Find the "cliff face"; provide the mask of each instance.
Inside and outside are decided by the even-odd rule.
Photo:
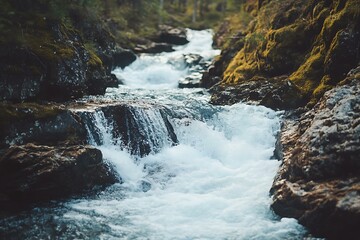
[[[216,37],[219,44],[225,47],[218,61],[214,64],[215,68],[203,78],[203,85],[208,86],[218,83],[216,92],[223,92],[227,86],[238,86],[250,80],[262,80],[267,79],[274,81],[280,77],[289,80],[298,90],[297,96],[301,101],[294,105],[289,104],[291,108],[309,103],[312,107],[326,90],[333,88],[338,83],[345,78],[346,74],[360,62],[360,2],[356,0],[332,0],[316,1],[308,0],[286,1],[272,0],[270,1],[249,1],[240,14],[234,16],[225,24]],[[243,27],[240,19],[244,19],[244,15],[252,20]],[[213,101],[221,103],[223,99]],[[235,22],[240,27],[233,27]]]
[[[359,166],[360,142],[359,131],[360,111],[359,74],[360,52],[360,0],[325,0],[321,1],[305,0],[287,1],[269,0],[267,1],[248,1],[239,14],[229,18],[218,31],[215,37],[216,44],[222,48],[222,54],[203,77],[202,85],[210,88],[213,104],[231,104],[241,101],[264,105],[276,109],[286,109],[280,141],[281,147],[279,156],[282,161],[282,165],[274,181],[271,191],[273,198],[272,209],[280,216],[297,218],[301,224],[305,225],[313,235],[333,239],[355,239],[359,235],[360,213]]]

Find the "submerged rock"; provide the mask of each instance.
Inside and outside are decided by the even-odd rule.
[[[303,115],[299,121],[287,121],[281,139],[283,146],[283,162],[271,189],[273,196],[272,209],[281,216],[296,218],[312,232],[317,236],[323,236],[333,239],[353,239],[360,234],[360,163],[359,159],[360,153],[360,84],[358,79],[350,76],[347,84],[339,86],[327,92],[314,108]]]
[[[0,210],[4,211],[10,208],[46,200],[63,198],[76,194],[80,194],[93,189],[97,186],[106,186],[114,183],[118,181],[107,165],[103,162],[101,151],[97,149],[87,146],[64,146],[60,147],[25,144],[27,145],[13,146],[3,152],[0,158]]]

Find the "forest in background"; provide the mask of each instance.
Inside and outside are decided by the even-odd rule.
[[[75,28],[83,22],[94,22],[101,23],[114,37],[117,43],[124,47],[133,48],[137,43],[142,42],[144,38],[150,38],[157,32],[159,24],[166,24],[175,26],[188,27],[196,29],[214,28],[220,24],[223,19],[231,13],[239,11],[245,0],[149,0],[145,1],[141,0],[107,0],[103,1],[97,0],[22,0],[24,1],[17,0],[11,1],[5,0],[1,0],[0,21],[0,30],[5,34],[0,39],[0,43],[14,40],[20,40],[26,31],[30,31],[33,26],[39,27],[37,19],[43,17],[63,22],[67,28]]]

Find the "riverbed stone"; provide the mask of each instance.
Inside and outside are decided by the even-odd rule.
[[[15,145],[2,152],[0,159],[0,210],[7,210],[18,205],[26,205],[32,203],[54,199],[59,199],[73,195],[81,194],[93,189],[97,186],[105,186],[115,183],[117,179],[108,166],[103,162],[101,151],[89,146],[49,146],[30,144],[24,145]]]

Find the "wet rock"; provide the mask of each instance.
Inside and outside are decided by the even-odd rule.
[[[153,40],[156,42],[160,42],[178,45],[183,45],[188,43],[189,42],[187,39],[186,34],[186,30],[183,28],[177,27],[177,28],[166,25],[161,25],[159,26],[160,30],[157,37]]]
[[[11,122],[0,126],[1,131],[0,136],[1,136],[0,147],[6,148],[14,144],[20,145],[28,143],[51,145],[55,146],[62,143],[83,144],[87,142],[87,132],[79,116],[69,110],[61,109],[53,109],[52,112],[46,113],[47,114],[33,112],[39,110],[33,107],[18,107],[9,114],[16,114],[17,118],[10,119]],[[38,107],[41,112],[42,111],[50,111],[46,109]]]
[[[198,72],[194,72],[196,73],[193,73],[184,78],[179,80],[179,84],[178,85],[179,88],[193,88],[200,87],[200,82],[202,75],[202,74]]]
[[[21,205],[27,205],[36,202],[62,198],[77,194],[81,194],[92,189],[97,186],[106,186],[114,183],[118,180],[111,171],[109,167],[104,164],[100,150],[87,146],[59,146],[55,147],[26,144],[28,145],[13,146],[3,152],[0,158],[0,209],[3,211]]]
[[[260,78],[251,80],[234,85],[229,86],[218,84],[212,87],[210,90],[212,94],[211,103],[218,105],[234,104],[238,102],[244,102],[263,105],[276,110],[282,109],[280,110],[292,109],[296,108],[304,104],[300,91],[297,87],[288,80],[286,76],[282,76],[270,79]]]
[[[173,46],[172,44],[164,43],[159,43],[151,42],[151,43],[144,45],[137,45],[135,49],[134,50],[138,53],[150,53],[154,54],[164,52],[170,52],[174,51]]]
[[[41,93],[41,85],[44,83],[46,75],[46,66],[34,55],[32,53],[21,48],[15,48],[12,46],[2,46],[0,48],[0,100],[23,100],[36,98]]]
[[[353,75],[347,81],[326,93],[313,109],[307,112],[298,120],[287,120],[281,138],[283,153],[283,163],[276,177],[271,190],[273,197],[272,209],[281,216],[298,218],[301,224],[305,225],[315,235],[335,239],[353,239],[360,234],[359,226],[360,222],[360,164],[359,160],[360,152],[360,85],[359,80]]]
[[[204,59],[201,55],[197,54],[185,54],[183,55],[185,66],[188,67],[189,75],[188,75],[184,78],[180,79],[179,82],[178,87],[181,88],[191,88],[200,87],[203,74],[209,67],[211,64],[211,62]]]
[[[102,60],[106,68],[109,75],[111,71],[118,67],[123,68],[124,68],[129,65],[136,60],[137,57],[136,57],[135,53],[130,50],[114,46],[114,49],[99,50],[98,52],[99,56]]]
[[[98,144],[104,144],[104,140],[97,126],[95,125],[96,119],[100,119],[106,124],[112,139],[113,144],[117,144],[121,147],[127,150],[132,154],[138,156],[145,156],[152,152],[157,152],[166,146],[176,145],[178,142],[175,132],[168,118],[171,116],[171,111],[161,106],[133,103],[135,104],[119,104],[106,106],[96,109],[95,112],[84,112],[80,113],[83,121],[92,134],[93,140]]]
[[[116,106],[104,107],[102,110],[107,118],[112,120],[114,125],[113,132],[115,138],[121,138],[123,146],[129,150],[133,155],[144,156],[152,152],[157,152],[163,148],[164,146],[177,144],[178,142],[174,129],[168,119],[169,114],[164,107],[151,105],[150,106],[142,105],[120,105]]]
[[[190,68],[200,64],[203,59],[203,58],[200,54],[196,54],[190,53],[191,54],[186,54],[182,55],[184,56],[184,61],[187,67],[191,67]]]

